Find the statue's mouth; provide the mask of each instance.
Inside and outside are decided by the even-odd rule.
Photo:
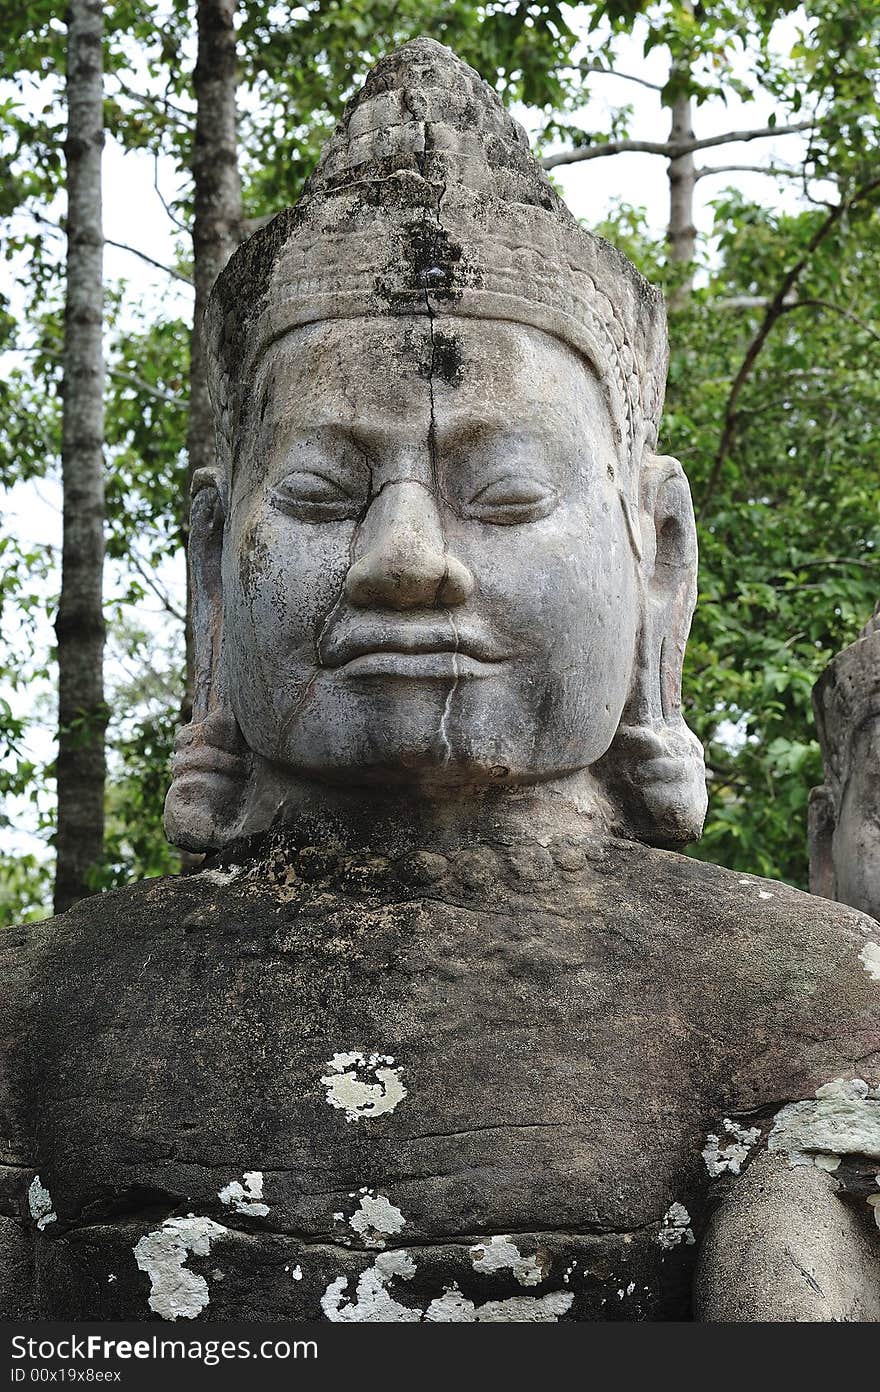
[[[464,654],[451,651],[439,651],[420,653],[409,653],[390,650],[382,650],[361,655],[340,666],[340,672],[349,677],[382,677],[456,681],[465,677],[490,676],[497,670],[498,663],[481,661]]]
[[[322,662],[324,667],[342,670],[346,676],[381,676],[455,680],[459,678],[491,675],[505,659],[493,646],[472,632],[455,632],[450,624],[441,632],[420,626],[408,628],[397,625],[339,634],[327,643]]]

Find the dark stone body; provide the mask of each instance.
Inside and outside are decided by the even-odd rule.
[[[570,1292],[566,1319],[689,1319],[693,1262],[708,1212],[710,1182],[701,1150],[726,1116],[768,1131],[778,1108],[836,1077],[880,1078],[880,985],[863,970],[858,953],[877,926],[856,912],[787,888],[628,842],[472,846],[442,854],[432,850],[339,853],[277,838],[227,852],[208,873],[143,883],[82,904],[60,918],[9,933],[3,942],[7,988],[1,1021],[8,1065],[0,1080],[6,1318],[31,1313],[42,1319],[150,1319],[150,1280],[134,1261],[133,1246],[171,1215],[208,1216],[230,1230],[186,1265],[209,1283],[205,1319],[324,1319],[320,1299],[337,1278],[349,1276],[342,1307],[376,1257],[349,1224],[364,1188],[387,1197],[406,1221],[386,1247],[409,1252],[417,1272],[384,1282],[394,1301],[422,1311],[453,1284],[472,1303]],[[333,1055],[355,1050],[392,1056],[407,1092],[392,1112],[353,1120],[328,1103],[323,1078]],[[543,1264],[544,1280],[526,1288],[509,1269],[490,1275],[476,1269],[469,1248],[502,1233]],[[263,1172],[266,1217],[232,1213],[217,1193],[247,1171]],[[656,1239],[672,1202],[686,1206],[698,1243],[666,1249]],[[39,1234],[27,1210],[27,1189],[36,1171],[50,1192],[58,1218]]]

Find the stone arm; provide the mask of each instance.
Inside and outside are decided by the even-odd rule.
[[[694,1284],[694,1315],[698,1321],[713,1322],[880,1322],[880,1232],[874,1219],[880,1210],[855,1195],[852,1203],[841,1198],[839,1178],[811,1165],[791,1167],[785,1155],[762,1153],[729,1187],[712,1215],[702,1241]]]
[[[27,1116],[23,1063],[33,1031],[27,1012],[28,1005],[35,997],[35,976],[31,944],[44,931],[41,924],[22,928],[9,928],[0,933],[0,1321],[36,1319],[35,1306],[34,1245],[35,1224],[29,1203],[29,1190],[36,1172],[32,1164],[33,1147]]]

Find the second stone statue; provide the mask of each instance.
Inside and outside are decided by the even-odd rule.
[[[215,288],[205,323],[218,432],[218,466],[196,477],[191,530],[198,674],[193,723],[180,736],[165,816],[172,841],[210,857],[201,873],[123,889],[12,936],[4,951],[20,988],[5,1010],[10,1053],[4,1088],[6,1311],[48,1318],[461,1322],[709,1319],[842,1320],[880,1317],[876,1175],[880,1158],[880,927],[856,911],[677,855],[700,831],[706,804],[702,752],[680,714],[681,665],[696,592],[696,536],[682,466],[657,451],[667,359],[663,299],[616,250],[580,227],[557,197],[495,93],[448,49],[422,38],[383,59],[351,102],[298,206],[281,214],[235,255]]]

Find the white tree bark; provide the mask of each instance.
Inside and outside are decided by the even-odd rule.
[[[102,595],[104,546],[103,255],[101,167],[103,143],[103,11],[101,0],[71,0],[68,12],[67,82],[68,123],[65,150],[67,174],[67,273],[64,338],[62,450],[63,508],[63,543],[61,595],[56,625],[59,673],[59,743],[57,765],[58,816],[55,909],[59,913],[90,891],[89,872],[103,856],[106,715],[103,684],[104,625]]]
[[[237,151],[236,120],[237,67],[234,22],[237,0],[197,0],[198,43],[194,88],[197,104],[196,130],[192,164],[194,180],[194,217],[193,228],[195,307],[191,342],[190,401],[187,442],[190,481],[197,470],[215,463],[214,431],[204,363],[201,328],[208,297],[214,282],[243,236],[241,190]],[[187,612],[187,685],[184,720],[190,717],[193,683],[193,652],[190,586],[188,579]],[[188,498],[184,506],[188,517]]]
[[[668,229],[669,256],[672,262],[689,268],[670,296],[670,304],[674,306],[683,302],[693,289],[693,265],[696,243],[696,230],[694,222],[694,194],[696,183],[695,160],[691,150],[669,161],[668,172],[670,192],[670,213]],[[672,123],[669,144],[676,145],[693,141],[692,116],[692,100],[687,96],[680,96],[672,103]]]

